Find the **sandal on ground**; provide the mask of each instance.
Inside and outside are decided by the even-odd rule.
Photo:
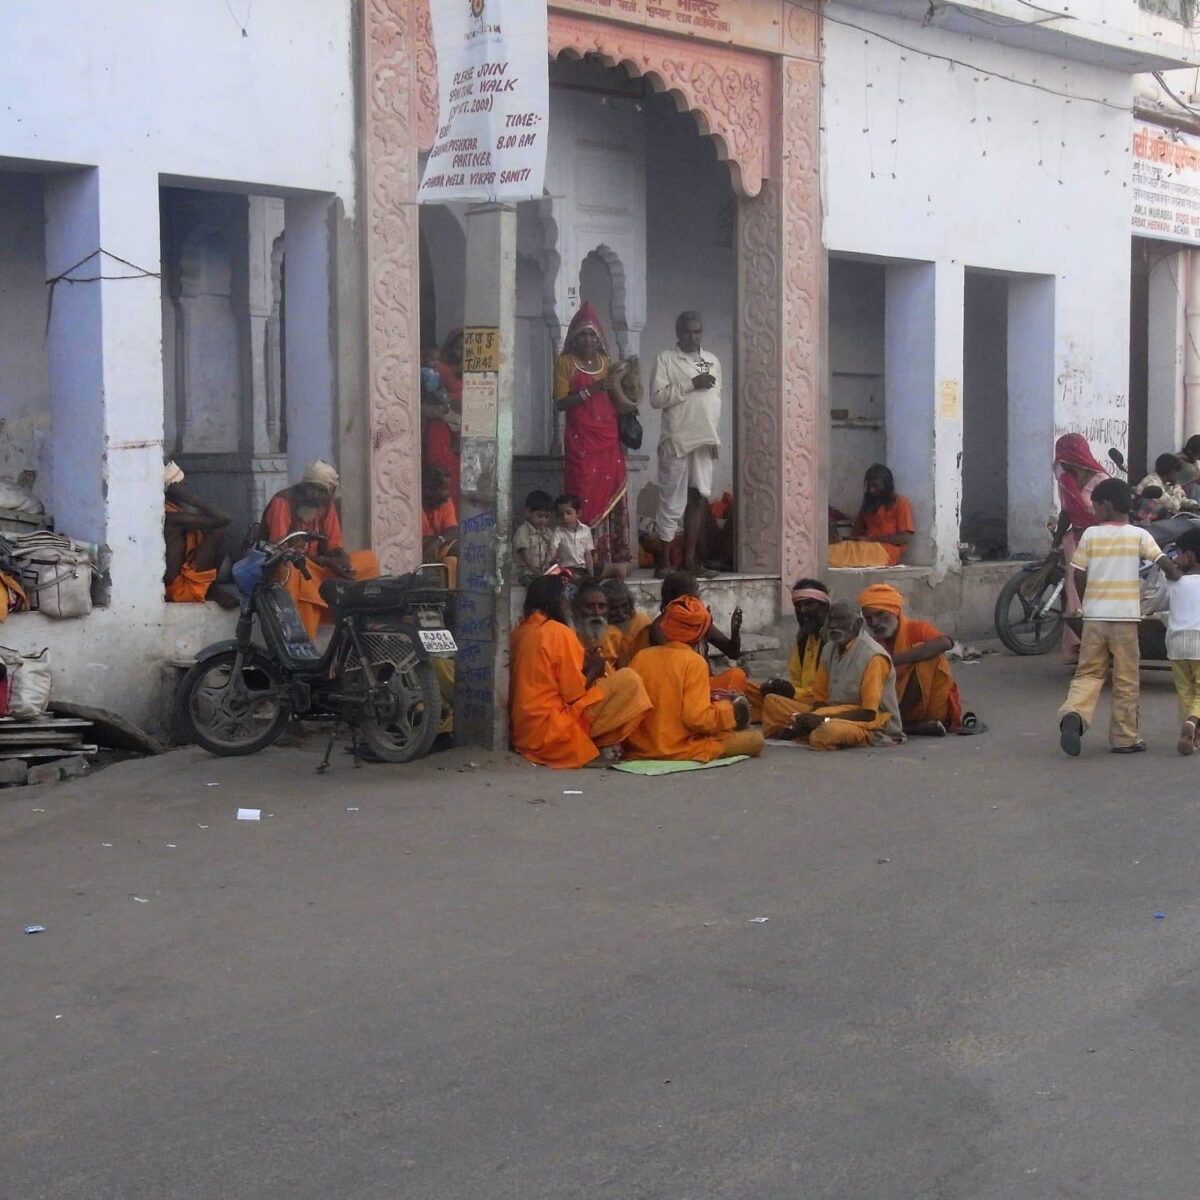
[[[942,721],[930,720],[905,727],[904,732],[909,736],[919,736],[943,738],[947,735],[947,731]]]
[[[971,736],[988,732],[988,726],[979,720],[974,712],[969,711],[964,713],[960,727],[954,732],[959,736]]]
[[[1115,754],[1132,754],[1147,751],[1147,746],[1145,742],[1141,741],[1129,745],[1112,747],[1111,752]]]

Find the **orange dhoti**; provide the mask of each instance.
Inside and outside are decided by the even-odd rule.
[[[650,702],[641,679],[635,672],[625,668],[613,672],[596,681],[594,688],[604,694],[599,701],[588,706],[584,712],[584,724],[593,743],[600,748],[612,746],[625,741],[641,723],[650,707]]]
[[[311,578],[306,579],[296,567],[286,568],[279,580],[292,598],[305,629],[314,639],[320,623],[332,623],[333,617],[319,591],[321,583],[328,579],[337,577],[335,572],[308,559],[306,564]],[[374,551],[364,550],[349,553],[348,558],[356,580],[375,578],[380,575],[379,563]]]
[[[216,580],[218,571],[214,568],[206,570],[197,570],[185,562],[179,573],[165,588],[166,599],[172,602],[197,603],[205,601],[209,589]]]
[[[962,723],[962,705],[957,685],[954,680],[946,656],[942,656],[896,667],[897,692],[902,720],[905,728],[925,722],[940,721],[950,733],[959,729]]]

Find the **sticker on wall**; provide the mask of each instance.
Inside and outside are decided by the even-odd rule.
[[[961,391],[960,381],[956,379],[947,379],[940,382],[938,388],[938,410],[941,418],[952,420],[960,420],[962,416]]]
[[[464,372],[462,398],[462,437],[469,438],[496,439],[497,434],[498,376],[493,373]]]

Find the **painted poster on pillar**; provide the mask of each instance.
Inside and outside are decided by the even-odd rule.
[[[417,196],[420,203],[518,201],[542,196],[547,149],[549,102],[547,5],[539,0],[438,0],[430,6],[434,46],[438,61],[439,123]]]
[[[1200,139],[1182,132],[1135,120],[1132,144],[1132,231],[1136,236],[1192,244],[1200,244]]]

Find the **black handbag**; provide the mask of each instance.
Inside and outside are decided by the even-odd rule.
[[[640,450],[643,440],[643,429],[636,410],[618,415],[618,433],[621,444],[631,450]]]

